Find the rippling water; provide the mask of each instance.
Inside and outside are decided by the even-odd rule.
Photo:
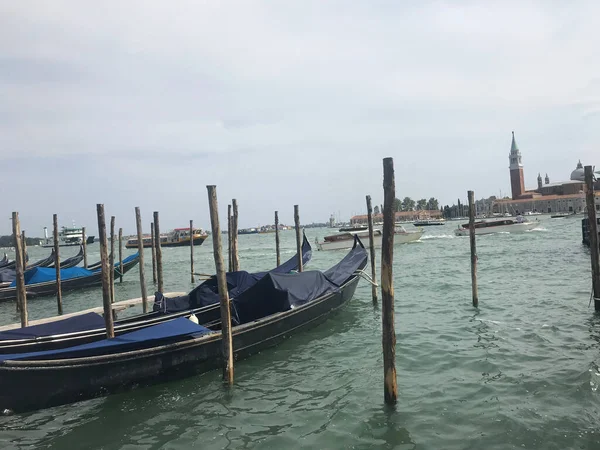
[[[395,247],[394,265],[399,401],[395,409],[384,407],[380,310],[372,305],[369,285],[362,281],[350,304],[326,323],[247,360],[236,363],[234,388],[223,388],[218,371],[175,382],[22,415],[0,417],[0,443],[2,448],[213,449],[262,448],[505,449],[509,448],[572,449],[600,448],[598,386],[600,382],[599,357],[600,319],[588,305],[591,287],[589,253],[580,243],[580,220],[542,218],[541,229],[519,235],[502,234],[478,237],[480,308],[472,308],[468,238],[454,238],[452,222],[442,227],[429,227],[420,242]],[[240,236],[241,267],[250,271],[274,267],[274,235]],[[166,290],[189,291],[189,249],[163,249]],[[102,305],[99,290],[64,295],[65,312]],[[137,269],[116,286],[117,300],[140,296]],[[214,272],[210,242],[196,249],[196,271]],[[30,317],[50,316],[55,310],[54,298],[31,301]],[[314,252],[311,268],[327,268],[345,252]],[[0,323],[17,321],[13,304],[1,304]],[[294,232],[285,232],[281,235],[286,257],[294,254]],[[31,249],[33,259],[47,255],[47,249]],[[328,230],[306,230],[311,241]],[[91,248],[90,261],[98,258],[97,245]],[[151,277],[150,264],[145,271]]]

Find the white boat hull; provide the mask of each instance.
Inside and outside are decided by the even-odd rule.
[[[475,235],[481,235],[497,233],[518,233],[528,231],[538,227],[540,225],[539,222],[523,222],[521,223],[515,223],[508,225],[502,225],[487,227],[475,228]],[[456,236],[469,236],[469,228],[460,228],[455,231]]]
[[[317,242],[318,250],[331,250],[348,249],[352,248],[354,241],[353,237],[353,238],[329,242],[329,241]],[[400,244],[412,242],[419,240],[423,233],[422,229],[418,231],[401,233],[396,233],[394,236],[394,244]],[[368,233],[361,232],[352,234],[358,234],[365,248],[369,248],[371,244]],[[382,235],[377,233],[374,237],[374,248],[381,248],[382,242]]]

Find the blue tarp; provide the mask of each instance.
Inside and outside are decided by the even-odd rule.
[[[35,268],[27,270],[24,275],[26,285],[48,282],[56,280],[56,268],[35,267]],[[78,267],[72,267],[74,268],[60,269],[61,279],[62,281],[69,279],[82,277],[92,275],[94,272]],[[16,286],[16,280],[10,284],[11,288]]]
[[[34,339],[43,336],[48,336],[58,334],[63,334],[96,329],[105,327],[104,317],[96,313],[88,313],[44,324],[36,325],[0,332],[0,341],[4,340],[21,339]]]
[[[136,331],[124,334],[117,337],[57,350],[53,350],[25,353],[0,355],[0,362],[8,360],[37,360],[71,358],[95,356],[102,354],[114,354],[125,351],[129,351],[149,347],[149,344],[161,345],[171,342],[179,337],[200,335],[212,332],[211,330],[195,323],[186,318],[179,318]]]

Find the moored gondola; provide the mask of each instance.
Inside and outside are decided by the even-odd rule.
[[[18,412],[68,403],[117,391],[134,385],[155,383],[164,380],[188,376],[213,369],[221,365],[221,334],[218,325],[209,328],[186,318],[179,318],[114,338],[58,350],[0,356],[0,409]],[[233,346],[236,359],[244,358],[276,344],[296,333],[321,323],[352,298],[359,280],[359,273],[367,264],[367,253],[357,237],[357,244],[340,263],[325,272],[313,271],[292,274],[268,273],[254,285],[232,301],[232,316],[235,320],[232,330]]]
[[[94,312],[47,323],[0,332],[0,354],[37,351],[61,348],[99,340],[105,338],[104,318]],[[218,289],[215,276],[199,285],[186,296],[173,298],[166,298],[157,292],[153,312],[134,316],[115,322],[115,334],[119,335],[181,317],[187,317],[194,314],[202,324],[210,326],[220,320]],[[298,259],[296,254],[290,259],[268,272],[250,273],[243,271],[227,273],[229,298],[237,297],[252,286],[268,273],[287,273],[297,270]],[[312,248],[305,236],[302,247],[303,264],[306,265],[312,257]]]
[[[55,269],[47,268],[38,267],[25,271],[26,294],[29,299],[43,296],[56,294],[57,288]],[[64,292],[100,285],[102,281],[102,275],[100,270],[91,271],[83,268],[73,267],[75,268],[61,269],[61,290]],[[0,288],[0,301],[4,300],[8,300],[16,298],[16,288],[14,280],[9,287]],[[139,254],[137,253],[123,260],[123,273],[127,272],[139,262]],[[116,276],[119,276],[119,265],[117,262],[114,268]]]
[[[83,250],[83,246],[80,246],[79,252],[74,256],[65,259],[60,262],[60,268],[63,269],[71,268],[76,266],[83,260],[84,254]],[[55,267],[54,259],[50,264],[46,266],[51,268]],[[54,249],[52,252],[52,257],[54,257]]]

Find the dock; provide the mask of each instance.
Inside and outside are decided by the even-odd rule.
[[[103,314],[103,307],[101,306],[80,311],[31,321],[28,322],[29,326],[45,324],[89,313],[94,313]],[[129,308],[142,304],[142,297],[120,301],[112,304],[112,308],[114,312],[124,311]],[[8,325],[0,326],[0,332],[20,328],[22,324],[18,323],[14,323]],[[171,292],[163,294],[167,297],[174,297],[186,295],[189,293],[187,292]]]

